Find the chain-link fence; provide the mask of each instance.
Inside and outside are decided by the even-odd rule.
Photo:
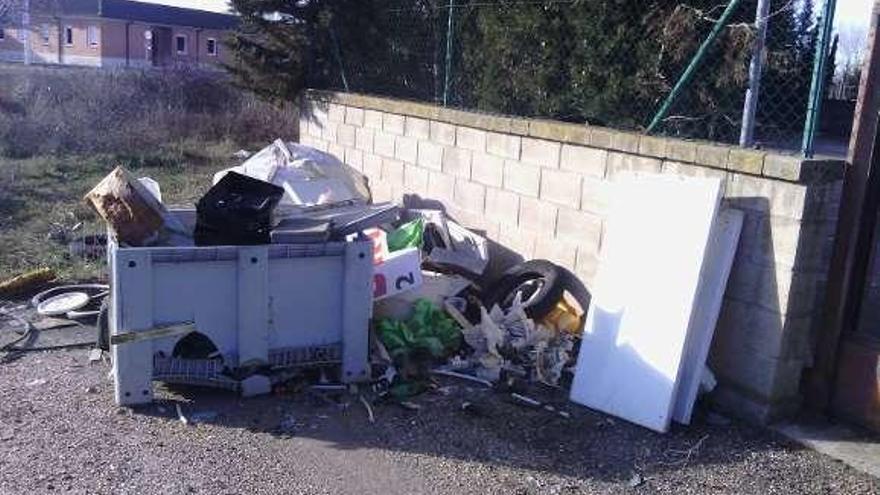
[[[344,19],[331,22],[324,36],[332,52],[311,75],[313,86],[413,99],[462,108],[531,117],[540,117],[641,131],[647,130],[671,93],[676,96],[651,132],[664,135],[711,140],[779,148],[800,149],[822,25],[818,12],[827,0],[547,0],[394,0],[354,22]],[[743,112],[748,88],[758,95],[754,113]],[[693,76],[684,84],[676,84],[687,71]],[[833,76],[833,53],[826,53],[832,62],[826,80]],[[761,79],[759,92],[749,67]]]

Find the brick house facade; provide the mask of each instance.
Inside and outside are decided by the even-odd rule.
[[[220,63],[228,61],[228,55],[222,43],[223,37],[237,25],[237,17],[232,15],[123,0],[65,0],[50,3],[31,0],[29,12],[7,18],[0,28],[0,61],[39,64],[55,64],[100,67],[166,67],[185,66],[207,68],[218,67]]]

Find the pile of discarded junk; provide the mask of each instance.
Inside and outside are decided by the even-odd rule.
[[[509,266],[495,266],[488,240],[457,223],[442,210],[372,202],[368,179],[330,154],[279,139],[238,166],[215,174],[212,186],[192,210],[165,207],[159,184],[117,167],[84,197],[106,222],[109,286],[84,286],[39,294],[39,313],[61,315],[88,306],[97,317],[98,347],[111,352],[116,402],[122,406],[152,402],[154,381],[216,387],[250,396],[269,393],[304,377],[321,387],[403,402],[431,387],[438,375],[467,380],[510,394],[525,405],[542,407],[516,384],[570,391],[571,400],[665,432],[671,419],[687,424],[701,383],[713,381],[705,363],[742,219],[720,208],[720,191],[711,181],[636,177],[622,181],[617,195],[640,204],[657,195],[655,207],[612,211],[593,298],[571,273],[546,260],[530,260]],[[696,223],[673,238],[658,230],[670,214]],[[547,405],[547,409],[568,418],[568,412]]]

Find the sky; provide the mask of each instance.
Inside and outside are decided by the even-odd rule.
[[[867,28],[869,21],[873,0],[837,0],[836,25],[839,27],[847,25],[856,26],[863,26]],[[816,2],[818,6],[821,2]]]
[[[218,12],[228,12],[228,2],[224,0],[136,0],[147,3],[153,3],[169,5],[180,7],[190,8]],[[854,0],[858,2],[862,0]],[[854,1],[852,0],[844,0],[847,1]]]
[[[838,65],[841,70],[845,62],[858,63],[863,57],[873,0],[837,0],[837,7],[835,17],[835,28],[840,37],[838,51]]]

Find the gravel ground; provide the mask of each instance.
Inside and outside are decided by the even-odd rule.
[[[156,403],[133,410],[114,406],[108,362],[89,363],[87,349],[33,353],[0,365],[0,494],[51,493],[175,494],[364,493],[491,493],[506,494],[549,493],[842,493],[880,493],[879,481],[819,454],[798,447],[769,432],[740,424],[699,419],[689,428],[676,427],[665,436],[562,402],[571,419],[508,403],[504,396],[453,381],[443,382],[445,394],[427,393],[413,401],[422,407],[415,412],[393,404],[375,405],[375,424],[369,423],[365,410],[357,401],[345,406],[302,393],[244,400],[218,391],[159,388]],[[177,405],[191,421],[187,426],[178,419]],[[462,410],[462,402],[472,402],[477,408]]]

